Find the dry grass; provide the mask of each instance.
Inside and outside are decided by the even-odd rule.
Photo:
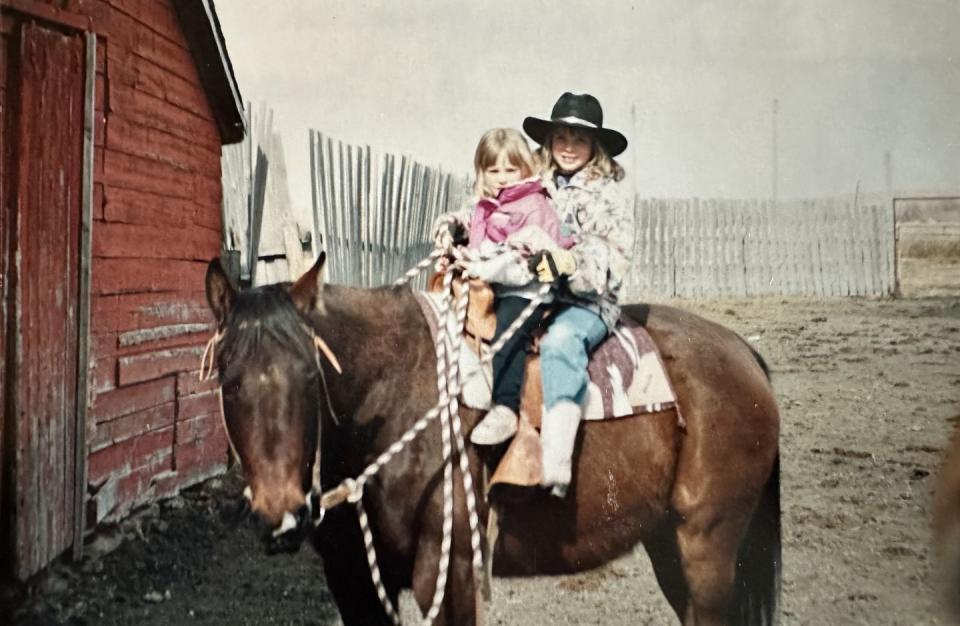
[[[960,224],[934,224],[904,223],[899,226],[899,240],[898,249],[901,257],[922,258],[960,259]]]

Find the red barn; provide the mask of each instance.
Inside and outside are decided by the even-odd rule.
[[[0,370],[0,562],[8,573],[25,579],[70,547],[79,552],[85,532],[100,522],[119,518],[138,505],[176,492],[223,469],[227,448],[213,386],[198,381],[197,370],[212,325],[202,289],[206,262],[221,251],[221,145],[242,140],[244,127],[241,101],[212,0],[0,0],[0,347],[5,351]]]

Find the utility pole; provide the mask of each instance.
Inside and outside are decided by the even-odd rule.
[[[772,100],[772,142],[771,165],[771,197],[774,204],[778,201],[778,115],[779,103],[777,97]]]
[[[636,110],[636,104],[632,103],[630,112],[631,118],[631,136],[628,141],[632,145],[631,152],[631,176],[633,196],[636,196],[639,190],[638,181],[638,160],[637,156],[638,150],[638,134]]]

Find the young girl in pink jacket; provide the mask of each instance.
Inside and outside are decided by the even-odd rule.
[[[541,181],[539,163],[519,131],[501,128],[488,131],[482,137],[475,153],[476,191],[479,198],[469,221],[469,246],[493,257],[489,260],[473,264],[468,273],[493,284],[495,292],[494,304],[497,321],[494,343],[526,307],[539,288],[536,278],[523,263],[517,263],[515,252],[503,248],[502,244],[520,244],[530,251],[545,249],[563,249],[572,245],[572,240],[561,235],[559,218]],[[539,324],[545,312],[541,304],[493,358],[492,409],[471,434],[471,440],[478,444],[494,444],[507,440],[516,432],[527,347],[530,343],[532,332]]]

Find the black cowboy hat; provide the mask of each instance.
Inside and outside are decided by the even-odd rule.
[[[594,96],[587,94],[574,94],[567,92],[560,96],[553,108],[549,120],[530,117],[524,119],[523,128],[527,135],[539,144],[543,144],[549,130],[555,125],[561,125],[592,129],[598,141],[607,151],[611,157],[617,156],[626,149],[628,142],[624,135],[615,130],[602,127],[603,113],[600,103]]]

